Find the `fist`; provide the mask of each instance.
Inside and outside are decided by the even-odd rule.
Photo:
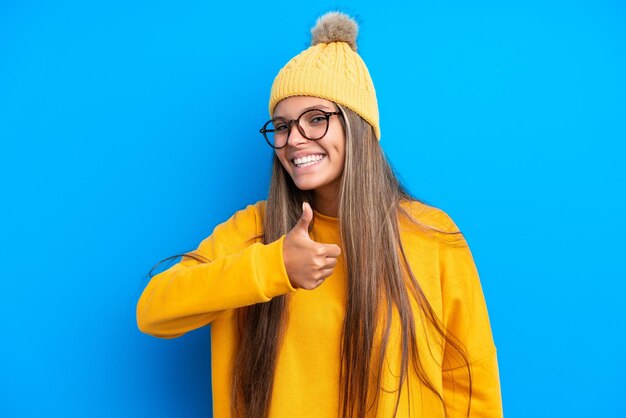
[[[283,254],[286,270],[291,283],[294,288],[300,288],[311,290],[321,285],[327,277],[331,275],[337,263],[337,257],[342,253],[338,245],[318,243],[310,238],[308,230],[310,222],[313,218],[313,211],[308,203],[304,201],[302,216],[294,227],[286,236],[283,243]]]

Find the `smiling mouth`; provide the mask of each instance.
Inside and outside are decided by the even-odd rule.
[[[297,159],[291,160],[292,164],[297,168],[302,168],[314,165],[318,163],[323,160],[326,156],[327,155],[321,154],[310,158],[309,157],[302,159]]]

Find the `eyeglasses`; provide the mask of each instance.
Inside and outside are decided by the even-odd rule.
[[[302,113],[297,119],[289,120],[282,118],[274,118],[264,124],[260,131],[269,145],[273,148],[278,149],[286,147],[292,126],[294,123],[303,137],[309,140],[315,141],[324,137],[328,130],[330,117],[334,115],[341,115],[340,111],[332,112],[328,112],[318,109],[311,109]]]

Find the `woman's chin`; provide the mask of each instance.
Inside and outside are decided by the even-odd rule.
[[[315,182],[307,181],[303,181],[295,179],[293,179],[295,184],[297,188],[303,191],[306,191],[315,189],[317,185]]]

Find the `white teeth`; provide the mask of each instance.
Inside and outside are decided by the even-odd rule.
[[[310,161],[312,162],[308,162],[301,165],[297,165],[298,168],[301,168],[313,165],[317,163],[319,161]]]
[[[316,162],[322,159],[324,156],[320,154],[316,154],[318,155],[310,155],[305,157],[299,158],[294,159],[294,163],[296,166],[311,165]]]

